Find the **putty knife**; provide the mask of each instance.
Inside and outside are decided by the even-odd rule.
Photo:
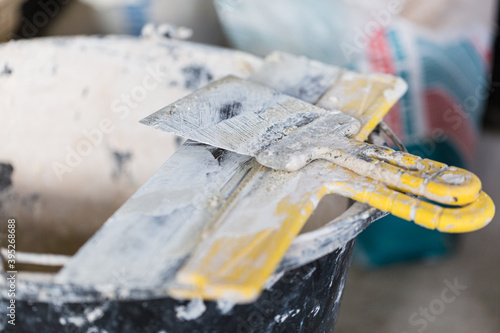
[[[483,192],[474,203],[458,208],[445,208],[421,201],[390,189],[376,181],[361,176],[339,166],[314,163],[298,172],[287,174],[284,183],[296,184],[295,177],[302,180],[293,191],[285,191],[276,186],[277,179],[282,180],[285,174],[266,168],[262,174],[248,183],[252,195],[243,192],[241,196],[246,199],[240,201],[223,220],[217,222],[217,226],[209,232],[176,276],[176,283],[170,285],[169,290],[172,295],[183,298],[226,299],[244,303],[254,300],[259,294],[265,282],[281,259],[287,245],[304,224],[315,205],[304,203],[318,202],[326,193],[336,193],[363,202],[429,228],[449,232],[464,232],[479,229],[491,220],[493,202]],[[315,68],[305,60],[279,54],[267,57],[265,67],[259,73],[266,73],[260,81],[311,102],[316,99],[328,109],[334,101],[344,112],[348,112],[360,120],[362,129],[355,136],[363,141],[391,106],[403,93],[405,89],[398,89],[398,93],[394,92],[393,100],[387,97],[389,93],[396,89],[397,78],[378,75],[363,75],[351,72],[342,73],[335,79],[329,74],[331,87],[323,89],[323,96],[296,88],[304,86],[295,82],[299,75],[301,84],[308,79],[322,77],[314,74]],[[258,233],[247,232],[248,226],[253,225],[259,220],[266,221],[268,227]],[[283,72],[289,72],[293,67],[294,76],[283,81]],[[265,215],[272,206],[279,214]],[[248,209],[253,210],[252,214],[248,216]],[[303,69],[304,75],[296,74]],[[277,220],[283,222],[276,225]]]
[[[283,172],[264,167],[252,158],[188,140],[174,155],[87,243],[58,275],[58,282],[81,285],[106,286],[119,286],[127,297],[142,295],[164,297],[168,287],[168,295],[186,298],[225,299],[240,303],[250,302],[258,296],[269,276],[274,272],[294,238],[324,195],[331,193],[344,195],[405,217],[425,221],[424,226],[452,232],[461,232],[475,230],[485,225],[494,211],[491,200],[483,193],[475,202],[464,207],[441,208],[401,194],[376,181],[361,176],[340,166],[323,161],[316,161],[295,172]],[[270,60],[252,77],[290,95],[329,109],[332,103],[343,112],[353,116],[361,122],[361,128],[355,137],[363,141],[386,112],[404,94],[405,84],[399,79],[388,75],[355,73],[313,62],[302,57],[292,58],[281,55]],[[362,230],[345,220],[334,224],[352,239]],[[335,238],[339,235],[327,232],[322,237]],[[325,243],[313,243],[325,251]],[[108,296],[112,289],[105,288],[105,292]],[[302,65],[307,65],[298,77]]]
[[[452,205],[465,205],[476,200],[481,190],[481,182],[475,175],[467,171],[406,153],[395,151],[389,148],[364,143],[348,138],[359,130],[359,123],[353,118],[339,111],[328,111],[271,89],[263,85],[234,77],[228,76],[211,84],[143,119],[144,124],[191,139],[246,155],[255,156],[258,162],[275,170],[296,171],[315,159],[325,159],[351,170],[359,174],[379,181],[398,190],[421,196],[440,203]]]

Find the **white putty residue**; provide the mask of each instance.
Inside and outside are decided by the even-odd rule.
[[[218,300],[217,303],[217,308],[221,313],[222,315],[226,315],[232,310],[235,305],[235,303],[233,302],[222,300]]]
[[[96,327],[97,326],[92,326],[87,329],[86,333],[108,333],[108,331],[104,329]]]
[[[444,181],[451,184],[460,184],[464,183],[465,179],[464,175],[458,174],[449,173],[445,173],[441,175],[440,178]]]
[[[289,317],[295,317],[299,312],[300,314],[300,309],[294,309],[296,310],[291,310],[286,314],[276,315],[274,318],[275,322],[282,323]]]
[[[184,306],[179,306],[175,307],[176,315],[177,319],[187,320],[191,320],[199,318],[206,310],[206,307],[202,299],[194,299]]]
[[[67,317],[67,322],[68,322],[75,325],[75,326],[80,327],[84,325],[86,321],[83,316],[70,316],[72,317]]]
[[[100,319],[104,314],[103,307],[97,307],[91,310],[86,309],[85,312],[85,314],[89,323],[91,323],[98,319]]]
[[[313,313],[313,317],[314,317],[319,313],[320,309],[321,309],[319,305],[317,305],[313,310],[312,315]]]
[[[417,212],[418,207],[414,205],[411,207],[410,214],[410,218],[413,222],[415,220]]]

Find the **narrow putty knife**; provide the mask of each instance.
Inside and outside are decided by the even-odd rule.
[[[475,175],[465,170],[457,168],[409,154],[355,140],[348,138],[359,130],[359,123],[353,118],[341,112],[322,109],[254,82],[228,76],[211,84],[143,119],[144,124],[191,139],[246,155],[255,156],[258,162],[275,170],[296,171],[315,159],[325,159],[351,170],[359,174],[379,181],[397,190],[421,196],[440,203],[451,205],[463,205],[471,203],[477,199],[481,190],[481,182]]]

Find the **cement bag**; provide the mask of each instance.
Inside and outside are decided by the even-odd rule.
[[[238,48],[260,54],[266,54],[276,49],[304,55],[332,64],[351,67],[363,71],[391,73],[402,77],[409,82],[409,91],[399,104],[390,111],[385,120],[408,145],[422,145],[416,153],[425,156],[433,155],[441,143],[449,143],[456,152],[456,161],[460,164],[471,160],[478,137],[479,123],[488,93],[489,57],[491,46],[493,16],[495,12],[495,0],[466,1],[461,0],[317,0],[304,2],[299,0],[215,0],[217,11],[229,41]]]
[[[409,91],[398,104],[388,113],[385,120],[400,138],[409,146],[414,146],[414,153],[427,157],[432,155],[447,162],[462,165],[471,164],[478,139],[481,119],[490,89],[489,81],[493,15],[496,11],[494,1],[486,0],[475,2],[459,0],[425,1],[408,0],[398,16],[387,15],[388,11],[383,9],[377,12],[373,20],[366,23],[364,31],[365,35],[361,35],[348,46],[343,44],[347,59],[352,56],[354,66],[362,70],[391,73],[400,76],[409,83]],[[438,152],[444,144],[451,150],[455,150],[456,156],[445,156]],[[367,27],[374,22],[379,23],[377,28],[370,33]]]

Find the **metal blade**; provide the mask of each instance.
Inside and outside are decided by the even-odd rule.
[[[228,76],[211,84],[141,120],[142,123],[168,132],[172,132],[183,137],[229,150],[245,155],[254,156],[269,146],[294,133],[305,126],[312,125],[319,122],[328,124],[325,136],[341,138],[355,134],[359,128],[359,124],[357,120],[339,111],[327,111],[257,83],[237,78],[232,76]]]

